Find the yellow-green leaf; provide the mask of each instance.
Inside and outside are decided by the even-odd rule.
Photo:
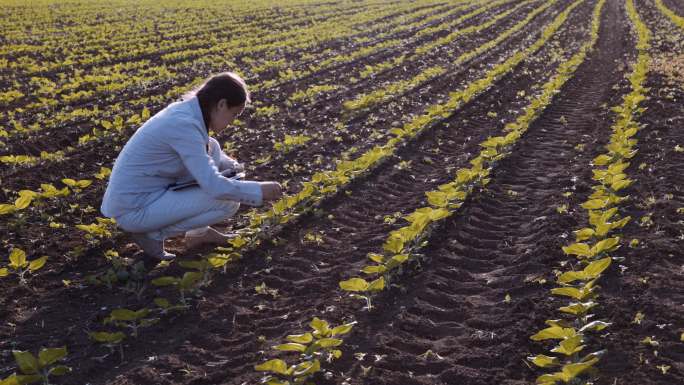
[[[558,360],[556,357],[552,357],[541,354],[538,355],[533,357],[528,357],[528,361],[529,360],[536,365],[543,368],[551,366],[559,365]]]
[[[272,359],[254,367],[256,371],[265,371],[272,372],[278,374],[285,375],[289,375],[290,373],[288,370],[287,364],[282,360],[278,359]]]
[[[570,364],[563,366],[562,371],[563,375],[563,379],[565,382],[569,382],[576,377],[585,371],[590,368],[596,363],[598,362],[599,358],[593,358],[593,359],[580,363]]]
[[[576,335],[576,332],[574,328],[566,328],[558,326],[553,326],[542,330],[530,337],[533,340],[537,341],[549,339],[563,339],[572,337]]]
[[[298,343],[284,343],[286,344],[282,344],[275,346],[274,345],[274,349],[281,351],[294,351],[303,352],[306,350],[306,346],[302,344]]]
[[[331,336],[342,335],[349,333],[352,329],[356,322],[352,322],[346,324],[340,325],[336,327],[331,330]]]
[[[0,277],[5,277],[9,275],[9,270],[6,268],[0,268]]]
[[[106,332],[91,332],[89,334],[91,338],[97,342],[103,343],[107,343],[116,344],[120,343],[127,336],[121,332],[110,333]]]
[[[35,356],[31,353],[27,351],[23,351],[13,350],[12,352],[16,362],[21,372],[28,375],[32,374],[36,374],[41,368],[38,361]]]
[[[48,256],[44,256],[30,261],[29,266],[29,270],[32,272],[38,270],[44,266],[48,258]]]
[[[28,263],[26,259],[26,255],[24,251],[18,248],[14,248],[10,254],[9,258],[10,262],[9,266],[16,270],[17,269],[27,267]]]
[[[71,368],[63,365],[59,365],[54,367],[51,367],[48,373],[50,375],[61,376],[71,372]]]
[[[591,238],[594,234],[594,230],[590,228],[584,228],[574,232],[576,237],[576,242],[580,242]]]
[[[369,253],[368,256],[368,258],[377,263],[383,263],[384,261],[384,256],[380,254],[373,253]]]
[[[384,277],[381,277],[371,282],[368,287],[368,291],[379,291],[383,290],[385,286],[385,282]]]
[[[63,358],[67,356],[67,350],[65,346],[60,348],[45,348],[40,350],[38,359],[41,367],[44,367],[52,364]]]
[[[307,333],[295,335],[290,335],[286,336],[286,339],[292,342],[298,343],[301,344],[306,344],[310,343],[313,339],[313,338],[312,334],[307,332]]]
[[[327,334],[329,330],[329,324],[327,321],[319,319],[318,317],[314,317],[310,323],[310,327],[314,329],[317,333]]]
[[[14,205],[6,204],[0,204],[0,215],[3,215],[10,214],[16,211],[17,209],[18,208]]]
[[[346,281],[342,281],[338,284],[342,290],[356,292],[363,292],[368,290],[369,284],[366,280],[359,278],[352,278]]]
[[[552,293],[556,295],[566,296],[571,297],[577,299],[581,299],[583,295],[583,294],[579,289],[572,287],[563,287],[561,288],[555,288],[551,290]]]
[[[557,353],[564,354],[569,356],[580,351],[584,348],[584,345],[581,345],[582,339],[582,335],[577,335],[572,337],[571,337],[561,341],[558,346],[551,350],[552,352]]]
[[[591,257],[591,249],[589,245],[584,243],[575,243],[568,246],[562,248],[565,254],[571,255],[575,255],[583,257]]]
[[[615,237],[611,238],[607,238],[596,243],[591,249],[592,255],[596,255],[602,252],[606,251],[610,251],[614,250],[620,241],[620,237]]]
[[[343,341],[341,339],[331,338],[321,338],[315,342],[317,345],[323,348],[336,347],[341,345]]]
[[[584,268],[584,272],[589,278],[594,278],[598,276],[610,266],[612,259],[609,257],[607,257],[602,259],[594,261]]]
[[[400,253],[403,249],[404,245],[404,240],[401,238],[397,236],[390,236],[386,241],[383,247],[384,250],[391,253],[396,254]]]
[[[365,266],[361,271],[367,274],[381,274],[383,273],[388,269],[384,266],[380,265],[373,265],[371,266]]]
[[[583,203],[581,206],[582,207],[589,210],[595,210],[604,208],[607,204],[608,202],[607,200],[597,199],[593,199]]]

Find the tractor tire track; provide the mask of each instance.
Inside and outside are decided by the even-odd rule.
[[[578,69],[574,78],[568,81],[553,103],[531,127],[511,155],[493,174],[487,191],[463,204],[462,212],[447,220],[424,252],[427,262],[421,265],[422,271],[398,282],[403,285],[378,301],[379,310],[361,318],[350,339],[356,346],[354,351],[367,354],[362,360],[355,360],[350,354],[334,368],[352,379],[350,384],[459,384],[478,385],[531,383],[539,373],[530,369],[524,362],[526,356],[542,349],[528,339],[547,319],[554,318],[555,302],[549,297],[549,281],[553,280],[552,272],[569,232],[577,226],[571,218],[556,211],[565,190],[586,196],[588,188],[573,181],[573,176],[582,175],[609,135],[610,119],[601,104],[617,101],[613,88],[625,76],[616,64],[629,57],[628,25],[621,4],[609,0],[604,10],[597,48]],[[563,116],[568,124],[560,123]]]
[[[587,2],[572,13],[557,42],[544,47],[539,54],[499,81],[496,86],[440,125],[428,131],[416,142],[402,150],[397,158],[374,172],[365,180],[348,187],[350,198],[345,193],[325,203],[321,211],[325,216],[311,216],[299,221],[300,225],[290,227],[276,241],[277,247],[267,245],[248,254],[244,263],[234,265],[207,290],[196,311],[181,315],[174,321],[163,321],[163,327],[150,330],[146,339],[155,343],[142,345],[134,343],[129,349],[129,359],[121,367],[103,371],[100,366],[84,363],[82,370],[92,374],[91,383],[137,384],[154,383],[229,384],[256,383],[258,375],[251,366],[264,358],[263,352],[289,332],[298,332],[315,315],[337,322],[358,310],[357,304],[342,299],[336,283],[365,262],[365,253],[378,249],[387,233],[399,224],[383,224],[386,216],[398,211],[407,213],[424,203],[424,192],[451,179],[451,174],[444,169],[466,165],[471,153],[478,151],[478,143],[489,135],[499,131],[504,124],[497,119],[509,120],[527,101],[517,97],[517,93],[545,80],[557,61],[550,58],[559,46],[577,48],[586,38],[587,22],[594,4]],[[274,296],[257,294],[254,288],[264,282],[268,288],[279,290]],[[502,114],[495,119],[486,114],[494,108]],[[77,346],[88,343],[77,339],[70,343]],[[258,337],[263,335],[266,343],[259,342]],[[156,358],[151,361],[147,359],[151,354]],[[199,327],[187,328],[194,323]]]

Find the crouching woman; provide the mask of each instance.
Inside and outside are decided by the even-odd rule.
[[[250,101],[246,84],[237,74],[227,72],[211,77],[197,90],[189,94],[181,101],[172,103],[144,123],[126,143],[116,160],[102,202],[101,211],[106,217],[114,218],[121,229],[130,233],[133,239],[150,258],[170,259],[176,256],[164,251],[164,239],[185,233],[186,246],[194,246],[205,243],[225,243],[229,237],[208,226],[225,220],[236,213],[241,203],[252,206],[260,206],[264,202],[278,199],[281,195],[281,186],[275,182],[262,182],[231,179],[224,176],[245,170],[242,165],[222,152],[219,143],[208,135],[209,130],[220,133],[241,113]],[[199,186],[175,190],[171,186],[195,180]]]

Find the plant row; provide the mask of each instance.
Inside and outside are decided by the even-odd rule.
[[[517,119],[505,126],[506,135],[489,138],[481,144],[482,151],[470,161],[471,166],[459,169],[456,173],[454,181],[440,186],[436,190],[425,192],[430,206],[420,208],[404,217],[410,224],[390,233],[384,244],[382,253],[370,253],[368,256],[374,264],[365,266],[361,271],[373,278],[367,279],[357,277],[342,281],[338,284],[343,291],[353,292],[352,296],[366,300],[366,309],[372,309],[371,295],[384,290],[390,277],[398,272],[404,264],[417,256],[417,251],[425,245],[425,240],[442,219],[449,217],[459,208],[470,193],[476,188],[483,188],[490,182],[489,175],[496,163],[509,155],[514,145],[543,110],[581,62],[583,58],[577,56],[560,66],[556,75],[542,87],[542,92],[538,97],[534,98]],[[276,350],[290,352],[299,352],[296,362],[288,365],[283,359],[273,359],[256,366],[255,370],[268,372],[262,382],[282,385],[300,383],[321,369],[317,367],[302,373],[297,370],[301,364],[311,368],[310,362],[316,359],[306,346],[292,345],[294,335],[289,335],[287,344],[274,346]],[[565,21],[572,10],[581,4],[581,0],[571,5],[547,26],[538,40],[522,52],[524,58],[533,54],[546,43]],[[516,65],[520,62],[514,57],[501,64],[501,68],[494,68],[491,72],[510,71],[503,66]],[[338,350],[343,341],[341,339],[335,346]]]
[[[595,312],[599,304],[599,281],[616,257],[610,256],[622,243],[619,232],[632,218],[620,215],[620,204],[628,199],[623,190],[632,184],[625,171],[630,165],[629,160],[635,156],[637,140],[633,138],[641,127],[635,119],[644,111],[639,105],[646,97],[647,90],[644,86],[650,61],[648,50],[651,33],[639,17],[632,0],[626,0],[626,10],[637,36],[637,61],[628,77],[632,90],[623,97],[622,104],[614,108],[616,116],[609,142],[605,147],[606,151],[592,160],[593,179],[595,184],[592,188],[593,192],[581,206],[587,211],[589,226],[575,231],[575,242],[561,248],[566,256],[575,256],[577,260],[573,263],[564,264],[565,270],[558,273],[557,286],[551,290],[552,295],[571,301],[558,309],[562,318],[545,321],[547,327],[532,335],[531,339],[537,341],[554,341],[559,343],[550,350],[553,355],[540,354],[529,358],[535,365],[554,371],[538,377],[537,384],[554,385],[559,383],[586,384],[593,383],[582,374],[595,372],[595,366],[606,351],[599,348],[600,343],[593,333],[606,329],[611,324],[596,318]]]

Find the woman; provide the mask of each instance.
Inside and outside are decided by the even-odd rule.
[[[230,237],[209,227],[234,215],[242,203],[252,206],[260,206],[264,202],[278,199],[282,194],[280,185],[274,182],[241,181],[223,176],[244,170],[243,166],[222,152],[219,143],[208,135],[209,130],[220,132],[238,116],[250,101],[249,94],[244,82],[237,74],[227,72],[212,77],[196,91],[189,93],[181,102],[174,102],[145,122],[127,142],[115,162],[100,210],[107,217],[114,218],[121,229],[131,233],[134,240],[149,257],[160,259],[171,259],[176,256],[164,250],[164,238],[185,233],[187,248],[206,243],[225,243]],[[199,186],[175,190],[172,185],[195,180]]]

